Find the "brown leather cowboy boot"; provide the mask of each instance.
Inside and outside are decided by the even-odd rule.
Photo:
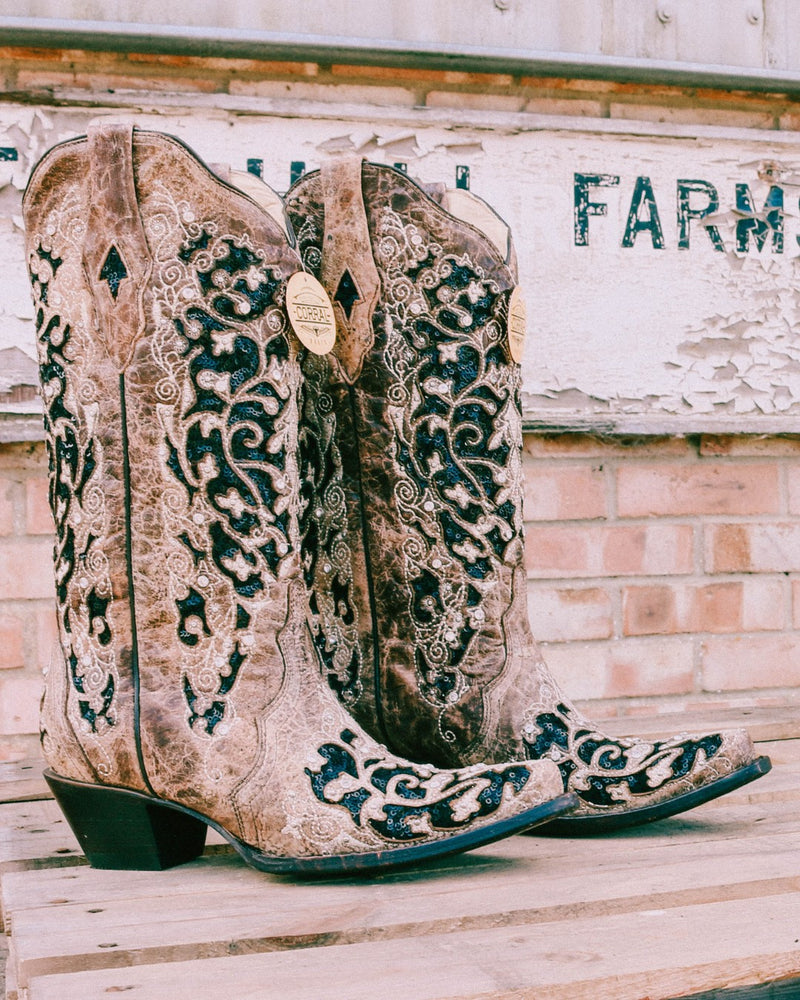
[[[297,339],[289,333],[284,306],[285,280],[300,268],[286,231],[248,197],[217,179],[179,140],[112,124],[53,148],[34,171],[24,201],[51,469],[50,494],[56,526],[56,589],[63,659],[49,670],[43,709],[43,746],[52,787],[93,866],[160,869],[200,854],[208,825],[223,833],[249,864],[270,872],[372,870],[470,848],[543,821],[569,807],[554,765],[511,763],[443,771],[394,757],[361,730],[322,681],[307,623],[307,598],[299,561],[297,431],[301,385]]]
[[[300,442],[305,498],[304,563],[316,618],[316,639],[329,681],[356,719],[398,753],[448,766],[518,754],[556,761],[566,789],[578,792],[579,808],[550,826],[575,834],[647,821],[685,810],[767,772],[769,760],[757,758],[746,732],[713,733],[656,741],[609,738],[583,717],[559,689],[546,668],[528,625],[523,557],[520,372],[509,351],[509,300],[518,279],[507,227],[483,202],[477,215],[482,230],[447,211],[398,170],[358,161],[341,161],[301,178],[285,198],[305,265],[320,276],[337,309],[338,339],[331,356],[309,359],[305,370],[309,391]]]

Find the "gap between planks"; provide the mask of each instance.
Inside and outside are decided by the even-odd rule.
[[[800,954],[796,948],[797,904],[789,895],[744,901],[706,903],[701,906],[576,919],[568,924],[545,924],[484,929],[414,938],[222,958],[38,977],[29,984],[27,1000],[93,1000],[123,991],[129,1000],[208,1000],[227,995],[240,1000],[260,1000],[279,996],[284,1000],[372,1000],[378,997],[408,997],[417,1000],[641,1000],[661,1000],[717,988],[767,982],[800,976]]]

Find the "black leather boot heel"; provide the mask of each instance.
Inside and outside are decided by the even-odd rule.
[[[90,864],[95,868],[133,870],[163,870],[192,860],[203,852],[207,825],[197,818],[124,789],[92,785],[63,778],[47,770],[44,776]]]

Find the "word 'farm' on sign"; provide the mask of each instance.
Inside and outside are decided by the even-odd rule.
[[[784,253],[784,191],[779,185],[770,186],[762,211],[756,211],[748,183],[736,183],[735,188],[735,213],[741,216],[735,224],[735,250],[747,254],[753,245],[760,252],[770,236],[771,253]],[[700,222],[715,251],[726,252],[719,226],[712,222],[701,223],[720,210],[720,198],[716,187],[708,181],[700,179],[678,179],[676,185],[677,249],[690,249],[690,223]],[[621,243],[622,248],[631,248],[642,234],[647,234],[654,249],[665,249],[664,232],[650,177],[641,175],[636,178]],[[574,173],[574,243],[578,246],[589,246],[589,217],[608,215],[608,205],[598,197],[597,189],[618,187],[621,176],[602,173]],[[796,238],[800,245],[800,234]]]

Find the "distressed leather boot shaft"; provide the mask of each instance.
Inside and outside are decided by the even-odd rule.
[[[380,868],[462,850],[527,827],[569,807],[553,764],[515,763],[444,770],[399,759],[363,732],[323,683],[309,631],[299,546],[298,413],[303,396],[297,344],[283,309],[286,281],[301,265],[286,230],[250,198],[219,180],[179,140],[125,126],[103,125],[50,151],[32,174],[24,205],[50,460],[50,496],[56,527],[55,571],[62,657],[49,670],[43,707],[43,744],[51,784],[93,864],[108,867],[163,867],[201,852],[207,824],[219,829],[250,864],[268,871],[306,872]]]
[[[303,177],[287,194],[286,203],[305,266],[321,278],[337,309],[339,340],[328,358],[309,358],[304,368],[309,389],[300,437],[305,496],[304,565],[312,596],[316,641],[332,688],[364,726],[398,753],[446,766],[519,755],[555,761],[567,789],[579,794],[578,810],[554,824],[575,833],[634,823],[681,811],[764,773],[770,762],[756,758],[746,732],[711,733],[656,742],[610,738],[585,718],[557,687],[533,638],[528,622],[522,508],[520,372],[509,343],[509,302],[518,280],[509,230],[486,205],[439,192],[436,200],[397,169],[345,160]],[[477,226],[445,209],[442,202],[479,222]]]

